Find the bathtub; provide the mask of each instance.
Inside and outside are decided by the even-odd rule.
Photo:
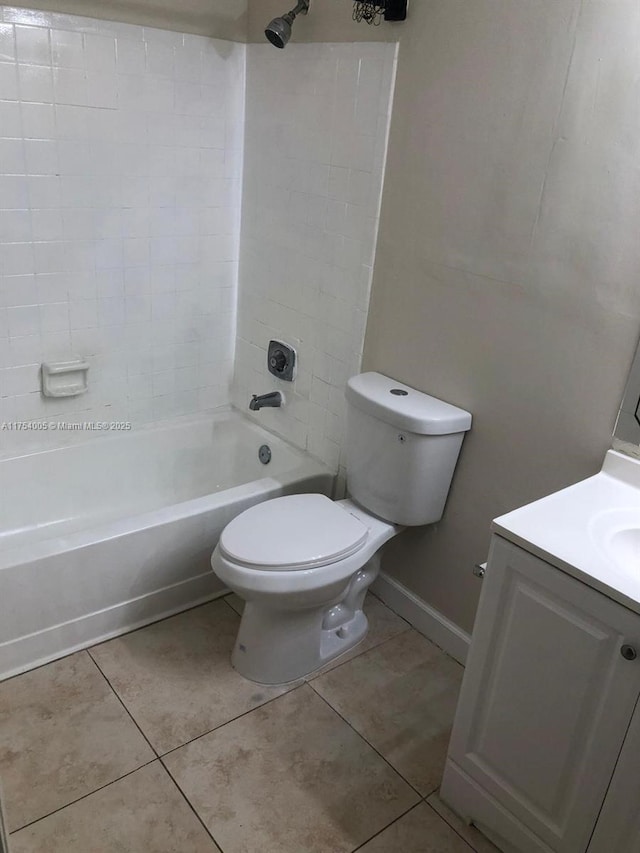
[[[316,461],[232,411],[213,416],[192,418],[112,436],[92,439],[66,447],[0,460],[0,680],[218,596],[225,590],[210,569],[210,556],[224,526],[238,513],[260,501],[281,495],[311,491],[331,495],[335,476]],[[265,465],[257,457],[263,443],[271,447],[271,461]]]

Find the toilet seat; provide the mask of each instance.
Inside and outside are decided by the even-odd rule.
[[[218,546],[222,556],[238,566],[276,572],[292,572],[321,567],[341,561],[359,551],[368,539],[369,528],[351,513],[325,496],[318,494],[304,494],[277,498],[258,504],[242,513],[227,525],[221,535]]]

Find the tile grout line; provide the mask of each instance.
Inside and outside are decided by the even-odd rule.
[[[398,636],[399,634],[384,640],[360,653],[325,673],[320,673],[314,677],[311,681],[306,680],[305,676],[299,684],[294,682],[292,687],[286,691],[254,707],[249,709],[226,721],[200,734],[196,735],[183,743],[171,748],[165,752],[157,752],[158,757],[162,759],[166,756],[192,743],[197,740],[223,728],[227,725],[240,719],[258,709],[262,708],[295,691],[306,684],[312,686],[313,681],[338,669],[345,664],[364,654],[377,648]],[[438,788],[426,795],[429,796]],[[405,630],[399,633],[406,633]],[[314,690],[318,696],[319,694]],[[409,630],[412,630],[409,626]]]
[[[416,803],[401,814],[388,824],[362,843],[352,850],[351,853],[356,853],[359,851],[377,837],[379,836],[396,823],[405,817],[415,809],[419,807],[422,803]]]
[[[406,779],[376,747],[368,741],[366,737],[353,726],[337,709],[333,707],[329,701],[313,688],[312,683],[307,684],[321,700],[349,726],[383,761],[417,794],[422,802],[423,796],[408,779]]]
[[[465,664],[456,659],[453,655],[416,627],[401,615],[375,593],[370,590],[368,592],[379,602],[405,623],[408,627],[408,628],[413,630],[430,643],[464,670],[465,668]]]
[[[303,687],[306,682],[297,684],[287,691],[269,699],[263,703],[251,708],[232,718],[227,721],[191,738],[184,743],[174,747],[169,750],[157,755],[161,760],[175,752],[183,748],[208,735],[220,730],[226,726],[254,712],[271,704]]]
[[[149,766],[155,762],[161,760],[156,756],[151,760],[128,772],[69,802],[11,831],[9,835],[13,835],[47,818],[76,804],[98,792],[103,790],[135,773],[144,768]]]
[[[426,798],[423,801],[454,833],[466,844],[473,853],[477,853],[476,848],[472,846],[470,842],[462,836],[460,832],[428,802]],[[433,793],[429,795],[429,796],[433,796]]]
[[[237,616],[241,619],[242,617],[242,613],[239,613],[227,600],[227,598],[231,596],[229,595],[224,595],[220,600],[224,601]]]
[[[84,652],[90,652],[90,650],[126,636],[136,633],[152,626],[205,606],[212,604],[213,602],[222,600],[227,597],[228,593],[223,596],[219,595],[206,601],[188,607],[175,613],[160,618],[107,639],[96,642],[83,648],[78,648],[73,651],[67,652],[23,671],[14,674],[0,680],[0,684],[8,683],[13,680],[20,677],[39,670],[45,667]]]
[[[195,816],[217,849],[223,853],[224,851],[211,832],[177,781],[173,776],[171,772],[160,757],[160,764],[165,772],[184,800],[189,808]]]
[[[164,762],[165,757],[195,741],[222,728],[231,723],[294,692],[307,684],[319,698],[335,713],[407,784],[425,802],[427,797],[432,795],[433,791],[424,798],[414,787],[375,747],[314,688],[312,682],[331,672],[340,668],[347,663],[362,655],[379,647],[393,639],[410,630],[415,630],[406,620],[402,620],[406,626],[396,634],[379,642],[337,665],[330,670],[318,673],[309,680],[305,677],[301,683],[255,707],[250,709],[211,729],[196,736],[164,753],[160,753],[152,744],[92,654],[92,649],[99,647],[102,643],[76,651],[57,659],[62,660],[68,657],[86,652],[93,664],[104,679],[122,707],[152,751],[154,756],[151,760],[116,778],[30,822],[13,830],[12,835],[35,824],[71,806],[108,787],[157,761],[161,764],[184,799],[215,845],[221,850],[220,846],[202,820],[184,792],[171,774]],[[217,600],[224,600],[237,617],[242,617],[227,600],[228,594],[193,606],[179,613],[168,616],[118,636],[124,636],[143,630],[153,624],[157,624],[185,613],[205,606]],[[374,838],[398,820],[416,807],[420,803],[416,803],[392,821],[371,838]],[[32,671],[42,668],[56,661],[49,661],[38,667],[34,667]],[[19,673],[6,680],[10,680],[26,673]],[[353,852],[360,850],[363,845],[359,845]],[[438,814],[432,806],[428,804],[433,811]],[[369,843],[369,839],[362,844]],[[382,602],[383,606],[388,606]],[[442,816],[437,815],[443,820]]]
[[[102,676],[124,710],[144,739],[152,751],[156,759],[160,757],[158,752],[135,719],[114,687],[97,662],[93,657],[89,648],[86,651],[90,659],[98,671]]]
[[[349,658],[339,663],[325,671],[320,671],[315,674],[311,673],[309,677],[305,677],[305,682],[310,683],[341,668],[341,667],[366,654],[397,638],[399,636],[409,631],[416,630],[411,626],[407,624],[407,628],[390,637],[381,640],[373,645],[366,648]],[[349,650],[343,653],[348,654]]]

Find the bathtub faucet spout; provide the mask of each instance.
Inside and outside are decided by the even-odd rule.
[[[250,410],[257,411],[264,407],[282,407],[283,399],[281,392],[276,391],[262,395],[253,395],[249,405]]]

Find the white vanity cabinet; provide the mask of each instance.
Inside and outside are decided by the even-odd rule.
[[[471,647],[451,739],[441,796],[459,815],[478,826],[504,850],[523,853],[640,853],[640,710],[633,716],[640,693],[640,615],[500,536],[494,535]]]
[[[619,760],[592,838],[587,853],[640,853],[640,706],[637,706],[622,749]]]

